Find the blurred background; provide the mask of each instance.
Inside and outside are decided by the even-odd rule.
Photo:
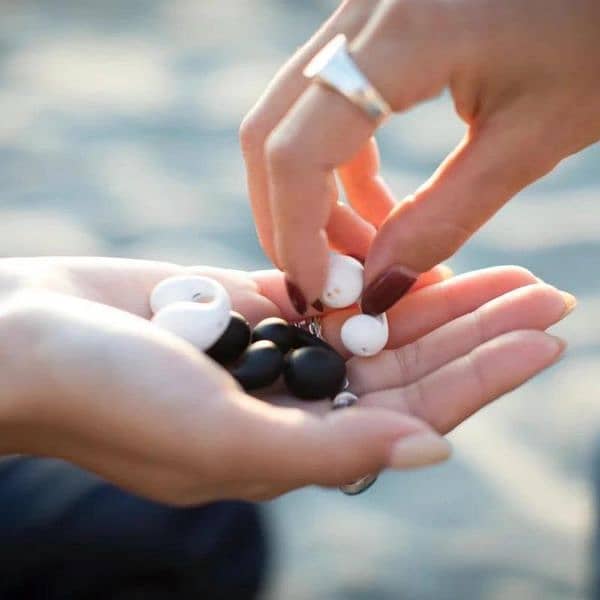
[[[254,269],[268,266],[255,238],[237,137],[239,123],[280,64],[309,36],[336,3],[320,0],[105,0],[101,2],[66,0],[5,0],[0,5],[0,256],[66,254],[126,256]],[[600,433],[600,281],[600,147],[596,146],[564,163],[552,175],[519,196],[450,262],[458,272],[507,262],[525,265],[545,280],[578,295],[580,305],[572,317],[555,329],[571,343],[567,357],[550,371],[479,414],[451,435],[456,451],[448,465],[414,473],[385,475],[365,497],[347,498],[335,492],[309,488],[265,505],[275,549],[265,600],[510,599],[567,599],[584,597],[594,516],[592,485],[594,449]],[[393,120],[379,133],[385,174],[400,198],[413,190],[428,176],[461,136],[462,128],[445,96]]]

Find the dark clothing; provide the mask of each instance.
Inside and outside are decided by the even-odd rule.
[[[179,509],[144,500],[124,492],[86,472],[61,461],[18,457],[0,460],[0,600],[63,600],[96,599],[141,600],[226,599],[248,600],[255,598],[265,570],[266,544],[256,507],[239,502],[222,502],[195,508]]]

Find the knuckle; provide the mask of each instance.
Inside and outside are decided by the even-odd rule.
[[[403,389],[406,399],[406,405],[412,415],[422,419],[426,413],[426,393],[423,381],[421,378]]]
[[[289,170],[292,165],[296,162],[298,154],[297,149],[291,139],[275,131],[268,136],[265,149],[267,160],[269,164],[273,169],[280,170]]]
[[[487,383],[479,361],[474,353],[469,353],[463,358],[466,368],[468,379],[470,379],[475,387],[475,395],[473,405],[478,405],[484,402],[492,393]]]
[[[485,324],[485,320],[483,308],[474,311],[468,315],[470,322],[470,326],[472,330],[473,334],[473,338],[476,345],[481,345],[488,337]]]
[[[427,256],[430,263],[435,264],[441,263],[451,257],[468,239],[471,236],[472,232],[468,226],[453,219],[453,214],[445,216],[431,217],[423,226],[418,228],[419,231],[428,231],[427,237],[428,247]]]
[[[548,139],[547,133],[537,134],[533,132],[529,135],[524,135],[522,140],[518,143],[518,150],[513,157],[507,156],[507,161],[511,162],[507,165],[512,171],[517,185],[521,188],[547,174],[554,169],[560,160],[557,156],[552,141]],[[545,139],[550,143],[544,143],[540,144],[540,139]],[[502,168],[503,173],[507,172]]]
[[[239,128],[239,139],[242,150],[245,155],[257,152],[262,148],[269,133],[268,125],[259,111],[251,110],[244,118]]]
[[[415,342],[394,350],[394,356],[396,360],[400,374],[401,381],[404,383],[410,383],[414,378],[418,368],[421,352],[420,343],[417,339]]]

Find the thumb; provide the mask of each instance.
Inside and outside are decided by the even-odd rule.
[[[312,415],[300,409],[278,408],[267,404],[260,408],[260,414],[245,421],[244,447],[239,450],[247,469],[260,476],[266,487],[277,494],[307,485],[335,486],[350,482],[368,473],[376,473],[385,468],[405,469],[439,462],[449,457],[450,449],[448,442],[420,420],[388,410],[361,407],[331,412],[323,417]]]
[[[362,301],[362,311],[372,314],[379,314],[387,310],[408,291],[418,275],[450,257],[496,212],[517,192],[552,169],[555,165],[539,142],[543,137],[535,132],[532,126],[512,116],[475,131],[470,131],[456,149],[450,154],[432,177],[413,195],[396,206],[386,219],[373,241],[365,266],[366,286]]]

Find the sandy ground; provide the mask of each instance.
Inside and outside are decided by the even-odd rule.
[[[326,2],[157,0],[51,1],[2,2],[0,25],[0,255],[104,254],[253,268],[267,265],[254,237],[237,137],[237,125],[279,64],[306,38],[327,12]],[[583,598],[587,573],[587,544],[592,530],[591,459],[600,428],[599,366],[600,264],[600,147],[596,147],[567,162],[512,203],[451,262],[458,271],[509,263],[523,264],[548,281],[579,296],[580,307],[568,321],[555,329],[571,342],[568,356],[549,372],[479,414],[450,436],[457,451],[448,465],[410,474],[388,474],[364,497],[348,499],[335,492],[308,488],[267,505],[277,550],[266,600],[351,600],[568,599]],[[386,174],[399,196],[411,191],[428,176],[461,135],[461,129],[445,96],[391,122],[380,134]]]

